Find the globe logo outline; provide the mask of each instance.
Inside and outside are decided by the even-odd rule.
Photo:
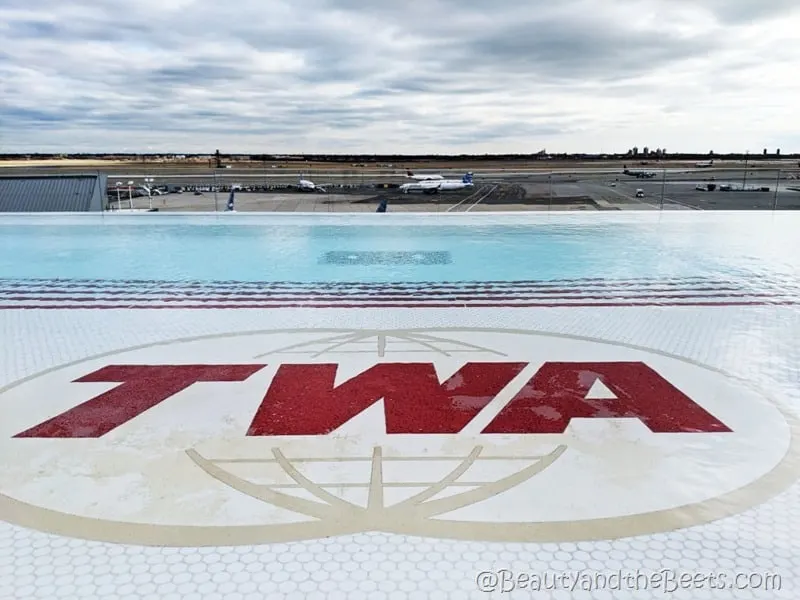
[[[480,460],[494,458],[483,455],[484,448],[477,443],[468,454],[437,457],[458,462],[446,478],[428,484],[428,489],[411,496],[413,500],[388,503],[381,501],[385,487],[378,473],[387,460],[416,460],[421,457],[388,455],[381,444],[374,445],[371,454],[354,459],[370,466],[371,478],[359,485],[369,490],[370,503],[362,507],[325,491],[326,486],[310,480],[297,465],[320,459],[331,460],[330,456],[304,456],[286,453],[278,443],[270,447],[271,457],[256,457],[250,460],[277,464],[301,488],[317,497],[316,504],[291,500],[290,508],[301,505],[304,510],[296,511],[312,520],[292,523],[257,526],[149,526],[159,530],[156,535],[141,528],[135,533],[128,523],[105,523],[106,535],[98,533],[96,524],[89,527],[92,539],[163,545],[216,545],[226,539],[233,543],[263,543],[378,530],[384,532],[470,540],[531,542],[592,540],[650,533],[694,525],[739,512],[744,505],[767,499],[785,487],[795,474],[788,467],[797,457],[797,424],[790,414],[781,411],[791,429],[791,447],[779,465],[759,479],[760,484],[748,496],[732,494],[678,510],[655,511],[651,514],[605,519],[595,522],[529,522],[479,523],[436,518],[463,504],[503,494],[549,469],[569,450],[566,444],[559,444],[550,452],[514,458],[529,460],[529,464],[510,475],[491,481],[458,481],[471,465]],[[496,356],[507,356],[504,352],[474,344],[455,343],[450,346],[435,346],[442,340],[431,341],[449,328],[417,330],[332,330],[313,342],[327,345],[327,350],[308,352],[308,341],[291,344],[255,356],[290,354],[305,344],[306,348],[300,355],[317,359],[350,351],[347,344],[367,342],[379,359],[390,359],[392,342],[420,341],[426,352],[451,357],[461,352],[487,352]],[[270,486],[263,486],[256,491],[235,477],[224,474],[225,457],[205,457],[200,451],[189,447],[185,452],[188,459],[208,476],[252,497],[260,497],[265,502],[287,502],[287,497],[266,492]],[[12,522],[26,522],[38,529],[53,530],[65,529],[54,520],[40,519],[36,526],[20,502],[0,494],[0,515]],[[473,489],[437,498],[451,483],[476,484]],[[482,331],[558,337],[546,334],[521,330],[476,329]],[[74,527],[67,527],[75,537],[83,537]],[[320,330],[300,330],[304,334],[317,335]],[[451,328],[458,331],[475,331],[468,328]],[[604,340],[590,340],[613,346]],[[14,385],[1,389],[1,395]],[[202,336],[213,339],[227,336]],[[241,335],[257,335],[253,331]],[[83,519],[85,526],[92,519]],[[270,335],[276,331],[259,332]]]

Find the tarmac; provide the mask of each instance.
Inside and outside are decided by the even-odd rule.
[[[392,189],[376,189],[368,185],[326,181],[329,193],[306,193],[288,190],[283,186],[269,192],[264,185],[257,191],[236,191],[235,207],[238,212],[374,212],[383,197],[388,201],[388,209],[393,212],[585,211],[630,210],[768,210],[774,208],[781,210],[800,210],[800,191],[793,190],[792,181],[780,181],[776,194],[774,177],[753,175],[748,178],[742,191],[743,173],[732,172],[723,177],[712,175],[703,178],[674,175],[659,179],[639,179],[619,174],[607,174],[539,175],[511,178],[477,178],[475,187],[467,190],[429,195],[416,193],[402,194]],[[225,210],[228,197],[227,184],[219,184],[219,190],[215,195],[212,182],[199,179],[185,186],[202,190],[197,194],[191,191],[152,197],[152,207],[162,212],[199,212]],[[133,208],[146,209],[151,205],[147,197],[133,198]],[[718,187],[713,191],[700,191],[696,186],[707,186],[712,176]],[[719,184],[731,184],[731,191],[719,191]],[[130,208],[130,203],[122,194],[122,209]],[[644,197],[637,197],[637,190],[642,190]],[[117,205],[112,195],[112,210]]]
[[[304,176],[327,189],[327,193],[303,193],[291,189],[300,175],[297,166],[282,168],[238,168],[213,170],[203,166],[135,165],[103,167],[99,169],[108,176],[108,186],[113,189],[116,182],[142,184],[145,171],[154,177],[156,186],[180,186],[189,191],[152,197],[152,207],[161,211],[191,212],[225,210],[229,187],[236,184],[246,189],[236,193],[236,210],[243,212],[374,212],[382,198],[386,198],[391,212],[579,211],[636,210],[800,210],[800,173],[789,167],[781,171],[760,166],[747,171],[736,165],[719,168],[699,169],[671,166],[659,170],[649,166],[627,165],[632,171],[651,170],[656,176],[646,179],[624,174],[616,165],[578,165],[569,169],[557,164],[550,170],[513,165],[506,169],[474,169],[475,187],[467,190],[429,195],[415,193],[404,195],[383,186],[408,183],[402,169],[317,168],[306,170]],[[75,172],[78,166],[64,167],[4,167],[0,174],[50,174]],[[447,178],[459,178],[467,166],[437,170]],[[151,205],[147,197],[133,198],[134,209],[147,209]],[[710,183],[718,185],[714,192],[695,189]],[[121,208],[131,208],[123,187]],[[113,191],[109,199],[113,210],[117,206]],[[720,191],[719,186],[729,184],[731,191]],[[637,190],[643,190],[643,197],[637,197]]]
[[[386,197],[388,201],[388,210],[392,212],[479,212],[512,211],[583,210],[619,210],[623,208],[622,203],[614,203],[600,199],[594,202],[583,198],[555,197],[551,203],[548,198],[532,198],[520,197],[514,187],[480,186],[475,190],[465,193],[453,193],[432,195],[372,194],[329,194],[236,192],[234,209],[239,212],[375,212],[382,198]],[[185,192],[153,197],[152,207],[160,212],[205,212],[226,210],[227,193],[202,192],[200,196]],[[132,204],[134,209],[147,209],[150,205],[148,198],[133,198]],[[654,208],[645,203],[635,201],[630,204],[630,208],[647,210]],[[132,203],[123,197],[122,210],[130,209]],[[116,202],[112,202],[112,209],[116,207]]]

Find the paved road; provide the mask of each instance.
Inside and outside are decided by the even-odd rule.
[[[670,201],[675,202],[698,209],[707,210],[770,210],[777,201],[777,208],[784,210],[795,210],[800,209],[800,192],[789,191],[785,186],[780,186],[776,197],[774,181],[767,191],[722,191],[716,190],[712,192],[695,190],[693,186],[668,184],[665,189],[665,198]],[[647,198],[660,199],[661,191],[661,183],[638,183],[639,188],[644,190]]]

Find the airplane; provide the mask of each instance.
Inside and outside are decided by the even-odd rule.
[[[420,181],[438,180],[436,181],[444,180],[443,175],[429,175],[431,174],[425,175],[426,174],[420,175],[415,175],[411,170],[407,170],[406,177]]]
[[[697,168],[708,168],[713,167],[714,163],[713,159],[707,162],[699,162],[695,164],[696,169]]]
[[[629,175],[638,178],[654,178],[658,173],[651,171],[634,171],[630,170],[625,166],[624,169],[623,174]]]
[[[427,194],[435,194],[441,192],[463,190],[461,189],[470,188],[474,186],[472,172],[467,172],[461,180],[435,180],[421,181],[417,183],[402,184],[399,188],[402,193],[406,194],[412,191],[420,191]]]
[[[305,192],[312,192],[327,193],[325,187],[317,185],[312,182],[308,180],[303,179],[303,176],[301,175],[298,185],[298,190]]]

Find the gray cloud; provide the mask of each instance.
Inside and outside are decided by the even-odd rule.
[[[538,24],[525,23],[513,25],[466,40],[461,40],[440,49],[442,55],[450,57],[446,64],[452,69],[478,69],[482,72],[495,70],[548,80],[567,81],[578,79],[589,79],[598,81],[617,80],[668,65],[673,62],[713,50],[717,43],[702,33],[686,39],[662,30],[628,30],[618,24],[593,21],[586,19],[566,21],[552,19]]]
[[[90,151],[128,147],[197,151],[224,144],[232,151],[270,152],[327,151],[401,152],[516,151],[624,149],[633,145],[708,146],[708,136],[718,136],[716,147],[764,146],[780,139],[784,149],[800,137],[791,116],[800,85],[788,75],[800,57],[800,49],[790,43],[800,23],[795,0],[644,0],[609,3],[598,0],[565,0],[559,3],[510,0],[490,9],[480,0],[413,0],[403,3],[376,3],[365,0],[246,0],[229,5],[207,0],[74,1],[69,2],[4,0],[0,6],[0,34],[6,43],[0,51],[0,151]],[[757,68],[770,71],[763,77],[779,83],[768,92],[751,74]],[[763,106],[757,126],[742,118]]]
[[[234,64],[220,64],[199,62],[188,66],[165,67],[159,67],[147,72],[144,76],[147,82],[159,85],[176,85],[205,86],[230,83],[245,80],[249,77],[249,72],[245,69],[238,67]]]

